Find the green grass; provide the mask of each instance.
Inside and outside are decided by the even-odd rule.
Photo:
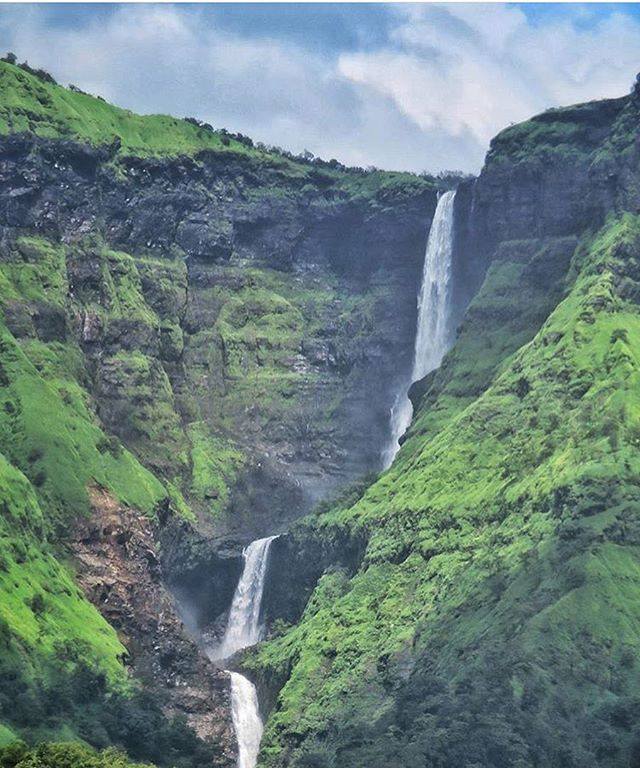
[[[208,513],[213,517],[217,517],[228,508],[231,493],[246,459],[243,453],[219,437],[212,435],[204,422],[197,422],[189,425],[187,430],[191,444],[191,463],[192,467],[191,490],[192,494],[207,506]]]
[[[49,684],[62,668],[71,673],[78,663],[85,663],[106,676],[109,685],[113,690],[127,691],[129,684],[121,659],[126,652],[113,629],[84,597],[74,582],[71,574],[58,561],[46,538],[49,526],[32,486],[25,476],[0,455],[0,478],[3,513],[0,525],[0,622],[3,650],[0,668],[4,686],[15,675],[16,693],[20,690],[20,685]],[[11,718],[14,713],[3,703],[3,718]]]
[[[262,750],[261,765],[371,767],[399,764],[467,765],[471,754],[480,765],[627,766],[635,743],[627,724],[635,715],[640,677],[640,530],[637,523],[640,471],[640,315],[634,300],[640,256],[640,219],[626,214],[576,250],[565,298],[517,352],[505,347],[484,389],[435,419],[424,408],[394,465],[351,508],[338,508],[308,522],[296,535],[323,537],[342,527],[368,540],[363,563],[353,579],[337,571],[324,576],[299,625],[248,656],[247,666],[287,681],[268,720]],[[522,273],[514,267],[497,266],[489,275],[477,304],[486,306],[513,280],[514,291]],[[446,387],[465,390],[464,354],[475,355],[473,346],[452,353],[459,356]],[[534,292],[528,298],[537,305],[541,297]]]
[[[0,133],[4,134],[28,131],[47,138],[63,138],[80,140],[95,145],[111,144],[118,136],[121,143],[121,152],[140,156],[190,154],[207,149],[221,151],[246,152],[243,145],[233,140],[225,147],[220,134],[196,126],[177,118],[164,115],[141,116],[124,109],[119,108],[91,95],[74,92],[60,86],[45,82],[11,64],[0,62],[0,88],[2,95],[0,110]]]
[[[109,749],[98,752],[83,744],[76,742],[56,742],[42,743],[35,747],[29,747],[23,742],[17,742],[0,749],[0,765],[4,768],[142,768],[143,764],[132,763],[123,752],[113,749]]]
[[[551,109],[526,121],[509,127],[502,131],[492,140],[487,161],[493,163],[538,165],[543,163],[582,160],[590,162],[608,153],[612,140],[617,150],[628,147],[632,133],[632,126],[637,118],[637,107],[627,97],[585,103],[567,107]]]
[[[30,132],[44,138],[70,139],[96,146],[108,146],[114,160],[126,156],[165,156],[196,155],[202,151],[214,152],[251,167],[276,173],[304,195],[306,189],[316,193],[319,188],[337,199],[367,200],[374,207],[387,208],[437,186],[435,179],[402,172],[373,171],[368,173],[347,169],[334,162],[312,165],[273,151],[259,149],[229,136],[168,115],[138,115],[110,104],[102,99],[47,82],[7,62],[0,62],[0,135]],[[283,194],[281,185],[271,183],[257,188],[248,187],[246,195],[270,196]]]
[[[96,483],[109,489],[123,502],[150,512],[165,493],[161,485],[152,474],[143,468],[127,450],[104,450],[105,435],[87,406],[86,395],[76,381],[65,376],[45,379],[5,327],[0,327],[0,351],[5,385],[0,396],[0,446],[12,462],[24,471],[36,487],[52,518],[61,523],[71,516],[86,513],[88,509],[87,484]]]

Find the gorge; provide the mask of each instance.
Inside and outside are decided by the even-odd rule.
[[[254,768],[351,768],[426,765],[447,768],[632,768],[640,758],[640,530],[639,523],[640,349],[640,93],[547,111],[494,137],[478,178],[438,177],[352,168],[257,147],[250,139],[177,118],[135,115],[3,61],[0,68],[0,480],[3,489],[0,546],[0,745],[5,768],[27,768],[32,743],[52,768],[72,739],[101,751],[116,745],[126,756],[102,752],[100,768],[148,761],[162,768],[208,766]]]

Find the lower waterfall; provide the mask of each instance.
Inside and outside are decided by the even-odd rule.
[[[263,724],[260,716],[256,689],[254,685],[244,676],[236,672],[230,672],[231,684],[232,718],[238,744],[238,768],[255,768],[263,729]]]
[[[389,468],[400,447],[399,441],[410,425],[413,411],[408,392],[411,385],[439,366],[452,341],[452,330],[450,326],[451,292],[450,288],[453,244],[453,216],[455,191],[444,192],[439,199],[429,233],[424,262],[421,287],[418,299],[418,313],[412,370],[410,380],[398,392],[390,414],[390,439],[381,456],[383,468]]]
[[[209,655],[212,660],[219,661],[226,659],[238,651],[259,642],[264,628],[260,622],[260,613],[269,553],[271,542],[277,537],[273,536],[252,541],[243,551],[244,567],[233,598],[226,629],[222,641],[217,647],[210,650]],[[238,768],[254,768],[256,764],[263,728],[255,686],[245,677],[238,672],[229,671],[231,683],[232,718],[238,744]]]

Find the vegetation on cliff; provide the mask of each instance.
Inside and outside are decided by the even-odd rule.
[[[472,360],[477,350],[464,345],[450,356],[447,382],[418,413],[410,437],[392,468],[351,508],[329,512],[308,523],[311,537],[344,525],[365,535],[369,541],[361,567],[352,580],[339,571],[324,575],[298,627],[261,648],[247,665],[291,673],[268,723],[262,752],[264,765],[369,766],[434,762],[444,765],[631,765],[640,745],[630,726],[638,716],[640,567],[637,515],[640,348],[640,317],[637,307],[640,272],[640,219],[627,215],[609,222],[597,236],[586,236],[576,249],[566,280],[567,294],[531,339],[517,350],[503,344],[489,381],[480,394]],[[477,344],[493,348],[502,319],[490,302],[504,280],[506,265],[495,266],[469,312],[484,315],[485,327],[474,326]],[[519,270],[513,266],[511,289],[517,291]],[[457,390],[455,406],[448,391]]]
[[[182,119],[167,115],[141,115],[115,106],[96,96],[74,89],[62,87],[50,79],[39,77],[34,71],[9,62],[0,59],[0,135],[27,132],[43,137],[85,142],[93,146],[108,148],[111,156],[162,157],[191,156],[201,152],[219,153],[231,162],[235,160],[258,166],[272,167],[291,178],[295,178],[302,189],[306,183],[315,184],[320,179],[325,186],[336,185],[349,195],[376,199],[383,205],[414,194],[426,185],[435,188],[436,178],[427,176],[420,178],[410,173],[346,168],[336,161],[308,160],[273,147],[257,146],[247,137],[230,133],[224,129],[219,130],[192,118]]]
[[[0,195],[0,472],[5,510],[0,541],[0,723],[0,741],[80,738],[99,748],[116,743],[135,759],[180,766],[229,762],[233,747],[201,740],[153,691],[154,679],[132,679],[126,641],[99,613],[109,614],[110,584],[94,591],[95,608],[78,588],[68,546],[79,519],[94,514],[93,499],[103,498],[163,525],[168,519],[178,527],[200,521],[208,533],[265,526],[255,509],[260,505],[271,515],[280,478],[295,490],[277,501],[290,517],[307,501],[287,471],[266,469],[264,464],[300,462],[314,484],[319,463],[340,477],[335,420],[358,388],[370,350],[394,346],[399,319],[382,322],[418,263],[436,181],[402,173],[346,169],[336,162],[304,161],[196,123],[164,116],[141,117],[73,89],[64,89],[42,74],[3,60],[0,64],[0,160],[6,181]],[[62,751],[54,758],[42,751],[22,753],[17,762],[92,762],[95,758]],[[164,658],[152,675],[164,676]],[[395,221],[399,209],[409,222]]]

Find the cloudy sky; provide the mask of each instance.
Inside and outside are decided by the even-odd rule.
[[[13,50],[20,59],[49,70],[61,83],[73,83],[118,104],[143,113],[166,112],[181,116],[192,115],[212,123],[297,152],[306,149],[325,158],[335,157],[346,163],[417,171],[451,169],[478,171],[492,135],[505,126],[551,106],[627,93],[640,67],[640,5],[435,4],[431,5],[306,4],[188,5],[0,5],[0,50]]]

